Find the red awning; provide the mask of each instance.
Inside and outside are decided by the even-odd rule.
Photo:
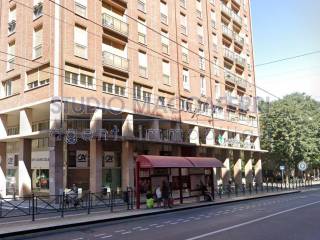
[[[139,155],[136,161],[140,163],[140,168],[223,168],[224,166],[219,160],[215,158],[195,157],[189,157],[167,156],[163,156],[143,155]]]
[[[188,159],[193,164],[195,168],[223,168],[224,166],[222,162],[215,158],[197,157],[186,157],[186,159]]]
[[[143,155],[139,155],[136,161],[140,163],[140,168],[192,168],[194,167],[192,163],[190,161],[183,157],[171,156],[161,156]]]

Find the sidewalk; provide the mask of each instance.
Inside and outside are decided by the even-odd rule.
[[[193,203],[173,206],[175,207],[171,209],[164,209],[162,208],[134,210],[122,212],[116,212],[112,213],[108,212],[91,212],[91,214],[83,213],[65,215],[64,219],[59,216],[44,218],[38,218],[33,222],[30,220],[22,220],[0,223],[0,238],[31,233],[65,228],[97,223],[140,217],[184,210],[203,207],[225,204],[255,199],[291,194],[301,192],[298,190],[291,190],[293,191],[273,192],[265,193],[249,196],[240,196],[227,199],[221,199],[217,198],[214,202],[209,202]]]

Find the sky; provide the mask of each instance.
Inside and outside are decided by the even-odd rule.
[[[320,53],[291,60],[263,66],[257,66],[257,65],[276,60],[320,50],[320,0],[251,0],[251,7],[253,30],[254,53],[256,69],[256,83],[257,87],[268,91],[278,97],[282,97],[294,92],[303,92],[320,101]],[[263,91],[258,89],[257,95],[266,99],[274,100],[275,98]]]

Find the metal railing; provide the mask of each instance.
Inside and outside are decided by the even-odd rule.
[[[103,54],[103,64],[107,66],[110,66],[114,68],[122,70],[128,72],[129,70],[129,61],[128,59],[114,54],[106,51],[104,51]]]
[[[102,16],[102,25],[107,28],[114,30],[117,32],[121,33],[123,35],[128,36],[129,32],[129,28],[127,23],[116,18],[106,13],[103,13]]]
[[[67,194],[43,196],[38,196],[33,193],[33,194],[27,197],[17,198],[0,198],[0,220],[6,218],[23,217],[30,216],[33,222],[37,216],[45,214],[52,216],[57,215],[63,217],[70,212],[75,211],[85,212],[89,214],[94,210],[99,211],[106,210],[112,212],[116,210],[133,210],[134,202],[134,192],[132,188],[128,187],[126,191],[105,191],[98,193],[94,193],[88,192],[79,197],[78,194]]]

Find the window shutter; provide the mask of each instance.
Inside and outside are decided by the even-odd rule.
[[[87,38],[87,33],[86,29],[81,28],[76,26],[74,30],[74,42],[78,44],[83,46],[87,46],[88,39]]]

